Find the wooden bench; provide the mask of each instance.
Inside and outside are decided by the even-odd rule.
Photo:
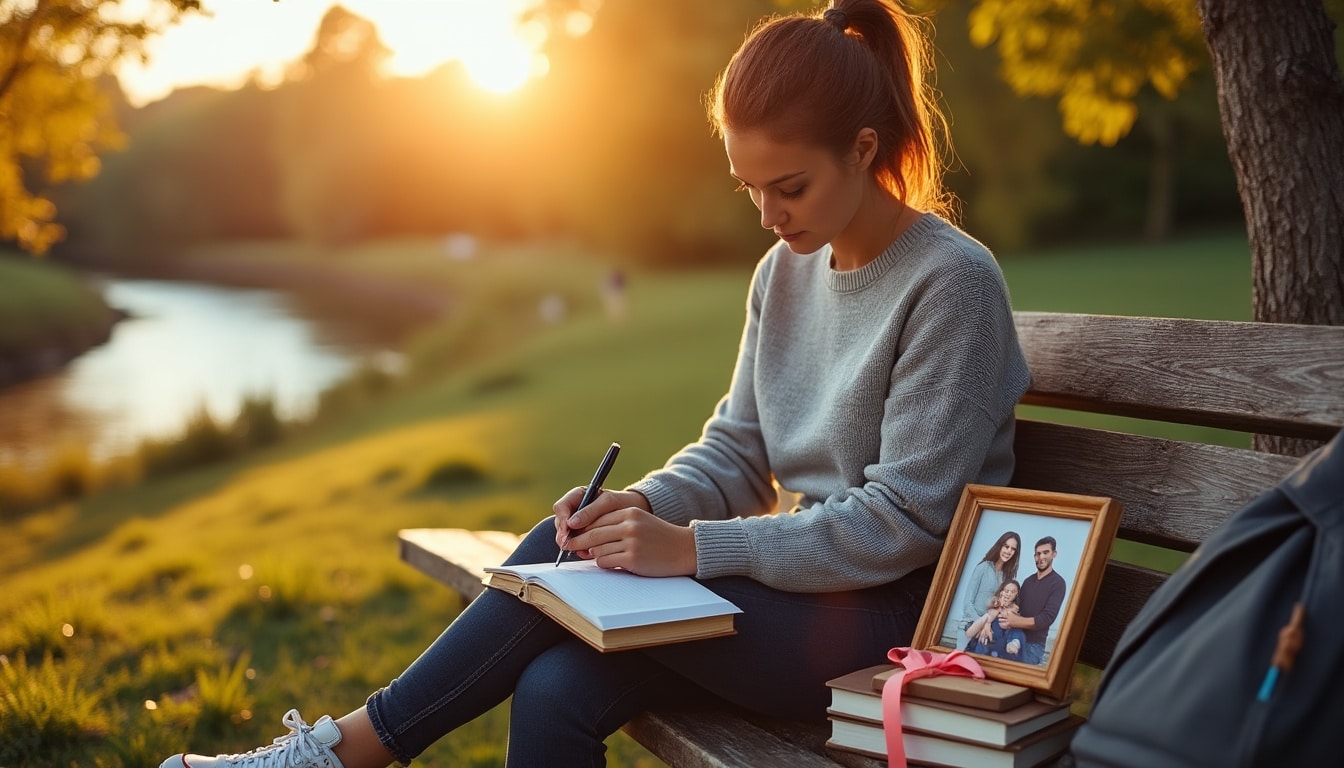
[[[1327,440],[1344,425],[1344,328],[1234,322],[1019,312],[1014,317],[1034,379],[1024,404],[1319,441]],[[1043,419],[1019,419],[1014,486],[1116,497],[1125,507],[1118,538],[1188,553],[1244,503],[1275,484],[1298,462],[1294,457],[1144,435],[1163,430],[1135,422],[1107,430],[1052,423]],[[825,724],[784,722],[718,709],[686,713],[646,712],[624,727],[628,734],[668,764],[680,768],[772,766],[875,768],[885,763],[823,747],[830,730]],[[500,562],[518,540],[510,533],[419,529],[400,532],[401,558],[470,598],[480,592],[481,567]],[[1108,565],[1080,653],[1081,664],[1103,668],[1125,626],[1165,577],[1164,573],[1112,560]]]

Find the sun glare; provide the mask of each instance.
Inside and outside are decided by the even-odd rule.
[[[147,65],[129,61],[117,72],[132,103],[140,105],[165,96],[173,88],[202,84],[235,88],[254,76],[266,84],[279,82],[287,65],[309,47],[321,16],[336,0],[318,2],[244,3],[220,0],[202,0],[209,16],[193,16],[150,41],[150,60]],[[417,78],[448,62],[460,61],[480,88],[497,93],[509,93],[547,72],[549,62],[540,51],[547,32],[538,23],[519,24],[519,17],[539,0],[437,0],[428,3],[405,0],[340,0],[344,8],[371,21],[391,53],[386,74]],[[127,0],[128,4],[143,6],[147,0]],[[567,24],[566,33],[575,33]]]
[[[518,15],[531,3],[526,0],[512,0],[508,2],[474,2],[408,3],[382,3],[362,9],[378,28],[380,35],[393,53],[389,67],[394,74],[417,76],[451,60],[460,60],[474,82],[484,89],[498,93],[514,92],[531,78],[546,74],[546,60],[538,51],[546,36],[536,25],[518,25]]]
[[[495,47],[481,47],[464,55],[463,62],[472,80],[483,89],[497,93],[508,93],[520,88],[535,74],[539,64],[545,63],[545,57],[530,50],[518,41],[507,41]]]

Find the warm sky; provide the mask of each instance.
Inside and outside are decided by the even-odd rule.
[[[252,71],[260,71],[263,82],[278,82],[286,64],[310,49],[320,18],[337,0],[202,0],[211,16],[192,15],[149,43],[149,66],[131,64],[118,73],[131,102],[138,105],[163,97],[175,87],[203,84],[231,87],[245,83]],[[502,93],[518,87],[529,77],[545,73],[546,60],[536,52],[544,34],[537,28],[518,28],[517,15],[536,0],[338,0],[346,9],[375,23],[384,43],[391,49],[390,74],[412,76],[422,74],[450,59],[460,59],[481,87]],[[581,28],[584,19],[572,19]]]

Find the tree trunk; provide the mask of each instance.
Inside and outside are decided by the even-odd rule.
[[[1153,144],[1145,219],[1145,239],[1151,242],[1165,241],[1171,234],[1176,195],[1176,168],[1178,145],[1175,121],[1169,111],[1159,108],[1150,110],[1143,121]]]
[[[1257,321],[1308,324],[1344,325],[1344,87],[1334,49],[1333,26],[1320,0],[1198,0],[1205,38],[1211,52],[1223,127],[1244,210],[1252,256],[1254,317]],[[1256,436],[1256,449],[1299,455],[1320,443]]]

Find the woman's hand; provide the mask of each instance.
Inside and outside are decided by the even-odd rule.
[[[581,511],[573,510],[583,495],[583,488],[575,488],[554,505],[558,546],[575,552],[585,559],[593,559],[603,568],[621,568],[644,576],[695,575],[696,561],[693,530],[667,522],[653,516],[647,501],[641,494],[631,491],[605,491]]]

